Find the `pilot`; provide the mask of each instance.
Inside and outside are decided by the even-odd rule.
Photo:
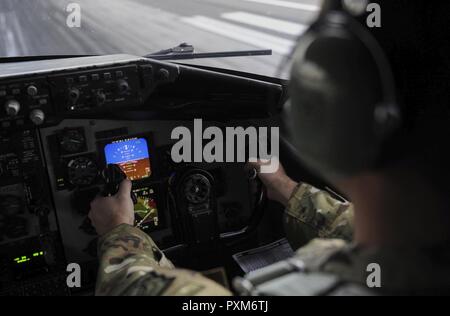
[[[449,119],[449,90],[450,23],[441,15],[450,9],[448,2],[413,1],[403,0],[378,1],[382,10],[379,16],[358,9],[357,1],[325,1],[324,9],[318,19],[301,39],[293,57],[291,84],[290,128],[293,142],[303,163],[349,198],[352,204],[335,200],[328,194],[303,183],[297,184],[286,175],[282,168],[275,174],[259,175],[268,188],[269,197],[286,205],[286,227],[291,243],[301,247],[293,258],[255,272],[235,282],[237,293],[248,295],[409,295],[450,294],[450,218],[448,186],[450,154],[446,148],[450,128]],[[197,273],[174,268],[148,236],[132,226],[134,222],[133,204],[130,198],[131,183],[124,180],[116,196],[96,199],[91,206],[90,218],[101,237],[99,244],[100,265],[96,291],[97,295],[229,295],[229,291]],[[369,29],[367,20],[381,17],[381,24]]]

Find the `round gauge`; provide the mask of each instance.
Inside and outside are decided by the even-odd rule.
[[[211,184],[207,177],[203,175],[199,174],[195,174],[188,177],[185,181],[183,185],[183,189],[186,199],[190,202],[194,204],[198,204],[206,201],[210,194],[211,188]]]
[[[82,157],[71,160],[67,165],[69,181],[72,184],[76,186],[86,186],[92,184],[98,175],[98,169],[96,163],[90,159],[86,157]]]
[[[85,144],[86,142],[85,137],[82,131],[80,130],[74,129],[70,129],[72,130],[68,130],[64,131],[60,137],[60,145],[63,150],[68,153],[77,153],[81,151],[85,148]]]

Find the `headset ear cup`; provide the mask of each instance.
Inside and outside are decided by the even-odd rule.
[[[300,41],[294,59],[291,80],[292,113],[291,118],[294,137],[299,138],[295,141],[301,159],[313,169],[329,180],[351,176],[364,171],[376,168],[382,154],[383,144],[395,131],[402,121],[399,108],[395,101],[393,77],[382,50],[372,35],[347,14],[333,12],[320,18]]]

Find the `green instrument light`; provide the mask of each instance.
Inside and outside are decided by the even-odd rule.
[[[31,261],[31,260],[32,259],[27,256],[20,256],[22,257],[18,257],[13,260],[16,264],[22,264]],[[42,251],[38,252],[33,253],[31,257],[36,258],[34,257],[39,257],[44,255],[44,252]]]
[[[26,256],[22,256],[22,257],[15,258],[14,261],[18,264],[24,263],[30,261],[31,259]]]

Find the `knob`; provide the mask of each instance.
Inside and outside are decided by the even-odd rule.
[[[38,88],[36,86],[32,85],[28,87],[27,90],[27,94],[30,96],[36,96],[38,93]]]
[[[80,92],[79,89],[75,88],[72,88],[70,89],[69,90],[68,96],[70,100],[71,101],[74,103],[78,100],[80,96]]]
[[[45,114],[42,110],[38,109],[34,109],[30,114],[30,117],[29,117],[32,122],[36,125],[41,125],[44,123],[45,119]]]
[[[117,87],[120,94],[124,94],[124,93],[128,92],[129,88],[130,88],[128,82],[125,80],[122,79],[117,81]]]
[[[20,103],[16,100],[8,100],[5,104],[5,109],[8,116],[14,116],[18,115],[19,111],[20,111],[21,107]]]

